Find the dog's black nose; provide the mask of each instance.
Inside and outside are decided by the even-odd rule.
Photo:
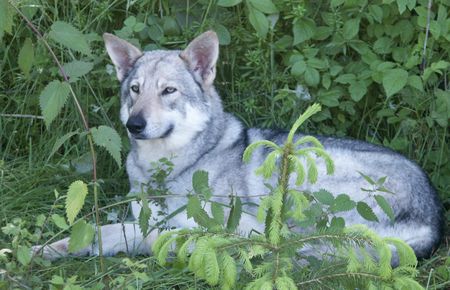
[[[126,124],[126,126],[131,134],[138,134],[143,132],[145,128],[146,124],[146,122],[144,118],[140,115],[135,115],[137,116],[131,116],[128,120]]]

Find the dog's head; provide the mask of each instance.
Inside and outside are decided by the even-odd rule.
[[[210,96],[216,96],[213,85],[215,74],[215,67],[219,50],[216,32],[209,31],[202,34],[195,39],[182,51],[156,51],[142,52],[132,44],[111,34],[103,34],[107,51],[115,67],[118,79],[121,83],[121,120],[127,128],[130,137],[139,140],[152,140],[159,139],[169,140],[181,146],[190,141],[196,133],[204,129],[211,117],[211,106],[220,101]]]

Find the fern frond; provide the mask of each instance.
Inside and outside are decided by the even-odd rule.
[[[301,145],[307,143],[312,143],[313,145],[313,147],[322,148],[322,149],[324,148],[320,141],[315,137],[313,136],[304,136],[297,140],[294,145],[294,148],[298,148]]]
[[[152,247],[152,252],[156,255],[158,255],[161,249],[161,248],[165,243],[172,235],[176,234],[176,231],[168,231],[164,233],[163,233],[160,235],[159,236],[153,244]]]
[[[206,237],[200,237],[202,238],[198,238],[195,247],[194,251],[193,251],[189,260],[188,266],[189,270],[190,270],[201,277],[204,277],[203,264],[204,266],[204,254],[207,250],[208,247],[207,242],[208,238]]]
[[[291,277],[286,276],[276,277],[275,283],[276,289],[297,290],[298,289]]]
[[[391,251],[389,247],[386,243],[376,244],[375,246],[379,256],[379,272],[380,276],[386,279],[390,278],[392,275],[392,268],[391,263],[392,255]]]
[[[161,247],[159,250],[157,257],[158,261],[160,265],[165,265],[170,248],[170,246],[174,243],[177,238],[177,236],[173,236],[167,240],[166,241]]]
[[[299,117],[293,125],[289,132],[286,142],[287,143],[292,143],[293,137],[296,132],[298,129],[303,123],[305,121],[313,115],[321,110],[321,105],[317,103],[316,103],[311,106],[307,108],[305,112],[299,116]]]
[[[292,218],[299,221],[303,219],[304,219],[305,215],[304,214],[304,210],[309,206],[309,202],[307,198],[306,198],[304,194],[296,190],[289,190],[288,193],[289,197],[294,201],[294,207],[292,211]]]
[[[359,261],[358,257],[354,248],[350,248],[348,251],[347,255],[347,272],[356,272],[361,268],[361,264]]]
[[[179,260],[179,261],[184,262],[186,261],[188,254],[188,248],[189,246],[196,237],[197,236],[190,236],[178,249],[177,256]]]
[[[248,272],[248,273],[252,273],[253,269],[253,266],[247,253],[244,249],[240,249],[239,251],[239,255],[240,261],[243,266],[244,270]]]
[[[378,266],[377,266],[373,256],[366,251],[366,249],[362,248],[360,248],[361,255],[363,263],[364,270],[369,271],[367,272],[372,272],[376,271],[376,270]]]
[[[268,179],[272,176],[275,169],[276,162],[279,157],[279,152],[275,151],[271,151],[273,152],[269,153],[264,161],[261,166],[256,169],[255,174],[257,175],[261,175],[265,178],[263,179]]]
[[[260,245],[256,244],[252,245],[250,245],[249,254],[249,258],[251,259],[255,257],[259,256],[263,257],[266,253],[267,255],[268,250],[264,247]]]
[[[394,280],[394,285],[395,289],[399,289],[401,290],[405,289],[410,290],[422,290],[424,289],[419,283],[412,279],[408,277],[399,277]]]
[[[274,191],[272,198],[271,208],[270,209],[272,214],[272,218],[270,222],[269,229],[269,239],[272,244],[277,244],[280,240],[280,230],[282,222],[281,219],[281,214],[283,203],[283,194],[282,189],[278,187]]]
[[[253,281],[246,285],[245,290],[273,290],[272,283],[270,276],[266,274],[266,275],[263,276]]]
[[[417,259],[415,255],[414,250],[407,244],[404,241],[397,238],[384,238],[384,241],[395,246],[399,260],[399,266],[407,266],[415,268],[417,265]]]
[[[304,183],[305,179],[305,170],[303,165],[297,156],[291,155],[288,156],[288,157],[290,161],[294,166],[295,171],[296,175],[297,175],[295,184],[298,186],[302,185]]]
[[[272,198],[271,196],[267,196],[267,197],[262,198],[259,205],[257,213],[257,219],[259,222],[263,222],[265,218],[267,212],[272,202]]]
[[[235,260],[225,251],[222,256],[222,265],[223,281],[223,285],[225,285],[230,289],[233,287],[236,281],[237,273],[237,268]]]
[[[243,157],[243,161],[247,163],[249,162],[254,151],[257,147],[265,145],[264,146],[274,149],[272,150],[279,150],[280,148],[278,145],[273,142],[266,140],[260,140],[251,144],[244,150]]]
[[[308,181],[312,184],[316,183],[317,182],[318,174],[318,170],[314,159],[307,155],[306,157],[308,170]]]
[[[216,253],[214,249],[208,247],[206,253],[205,251],[203,260],[204,264],[204,271],[206,275],[205,280],[212,286],[217,285],[219,281],[220,270]]]

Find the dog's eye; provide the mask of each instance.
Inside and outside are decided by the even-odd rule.
[[[139,86],[137,85],[132,85],[131,88],[132,91],[136,93],[139,93]]]
[[[164,95],[171,94],[177,91],[177,89],[173,87],[167,87],[163,90],[162,94]]]

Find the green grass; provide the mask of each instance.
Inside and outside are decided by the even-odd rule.
[[[71,182],[80,179],[88,183],[92,180],[91,172],[82,169],[90,167],[88,144],[85,138],[74,136],[51,156],[52,147],[59,138],[69,132],[82,129],[81,120],[71,99],[53,124],[47,129],[42,119],[38,101],[40,92],[50,80],[59,78],[58,72],[44,47],[35,37],[20,19],[16,16],[12,34],[5,36],[0,44],[0,159],[0,227],[15,223],[19,230],[15,235],[0,234],[0,249],[16,250],[19,245],[29,246],[45,242],[59,231],[50,221],[49,216],[54,213],[64,215],[63,200],[55,198],[55,190],[63,196]],[[204,9],[213,2],[192,1],[188,16],[196,20],[180,32],[169,37],[165,46],[169,48],[181,46],[199,31],[214,25],[214,19],[218,19],[231,31],[231,45],[221,47],[221,59],[218,69],[217,87],[223,97],[226,109],[232,112],[250,126],[289,128],[297,117],[308,106],[292,94],[280,95],[280,88],[287,86],[292,90],[295,85],[287,67],[271,48],[275,40],[258,41],[241,8],[223,14],[213,6],[210,10]],[[406,138],[409,143],[400,150],[424,167],[437,189],[446,207],[450,206],[450,178],[448,129],[426,125],[421,110],[414,111],[410,118],[420,124],[412,129],[376,116],[378,111],[390,105],[386,102],[366,99],[356,104],[357,118],[339,108],[330,108],[333,118],[322,121],[317,119],[309,124],[308,131],[359,138],[396,147],[392,142],[398,137]],[[24,267],[9,254],[0,255],[0,288],[47,288],[54,275],[67,279],[77,275],[77,284],[85,288],[94,287],[97,283],[123,277],[125,284],[116,284],[117,289],[127,285],[152,289],[200,289],[208,287],[189,273],[175,268],[163,268],[151,257],[131,257],[132,265],[125,263],[122,256],[106,259],[106,273],[100,273],[98,258],[72,258],[50,263],[38,260]],[[148,1],[144,4],[129,5],[130,1],[117,0],[113,1],[88,1],[82,4],[72,1],[39,2],[32,21],[43,32],[47,32],[54,21],[61,20],[71,23],[84,33],[95,32],[99,34],[121,29],[126,18],[132,14],[145,19],[151,14],[174,16],[176,11],[186,10],[182,4],[176,8],[159,10],[159,4],[168,5],[169,1]],[[105,67],[108,63],[102,41],[92,41],[94,70],[73,86],[92,127],[103,124],[116,128],[120,132],[127,152],[126,135],[118,118],[119,99],[118,92],[119,85],[114,76],[107,74]],[[128,188],[128,181],[124,168],[119,168],[105,152],[99,149],[98,164],[100,187],[100,207],[125,199]],[[429,289],[448,289],[450,285],[449,237],[447,236],[432,258],[419,262],[419,281]],[[30,77],[25,77],[17,65],[17,53],[26,37],[33,39],[36,56]],[[66,62],[81,57],[56,44],[51,43],[61,61]],[[122,219],[127,213],[126,204],[102,211],[103,222],[107,222],[107,215],[114,211]],[[83,214],[88,216],[93,205],[93,196],[90,192]],[[435,96],[423,94],[424,103]],[[447,212],[445,219],[448,229],[450,216]],[[41,217],[45,218],[45,223],[37,225]],[[412,106],[401,103],[406,109],[411,110]],[[343,114],[345,121],[339,121],[339,114]],[[147,281],[139,284],[137,276]],[[61,238],[69,233],[61,233]]]

